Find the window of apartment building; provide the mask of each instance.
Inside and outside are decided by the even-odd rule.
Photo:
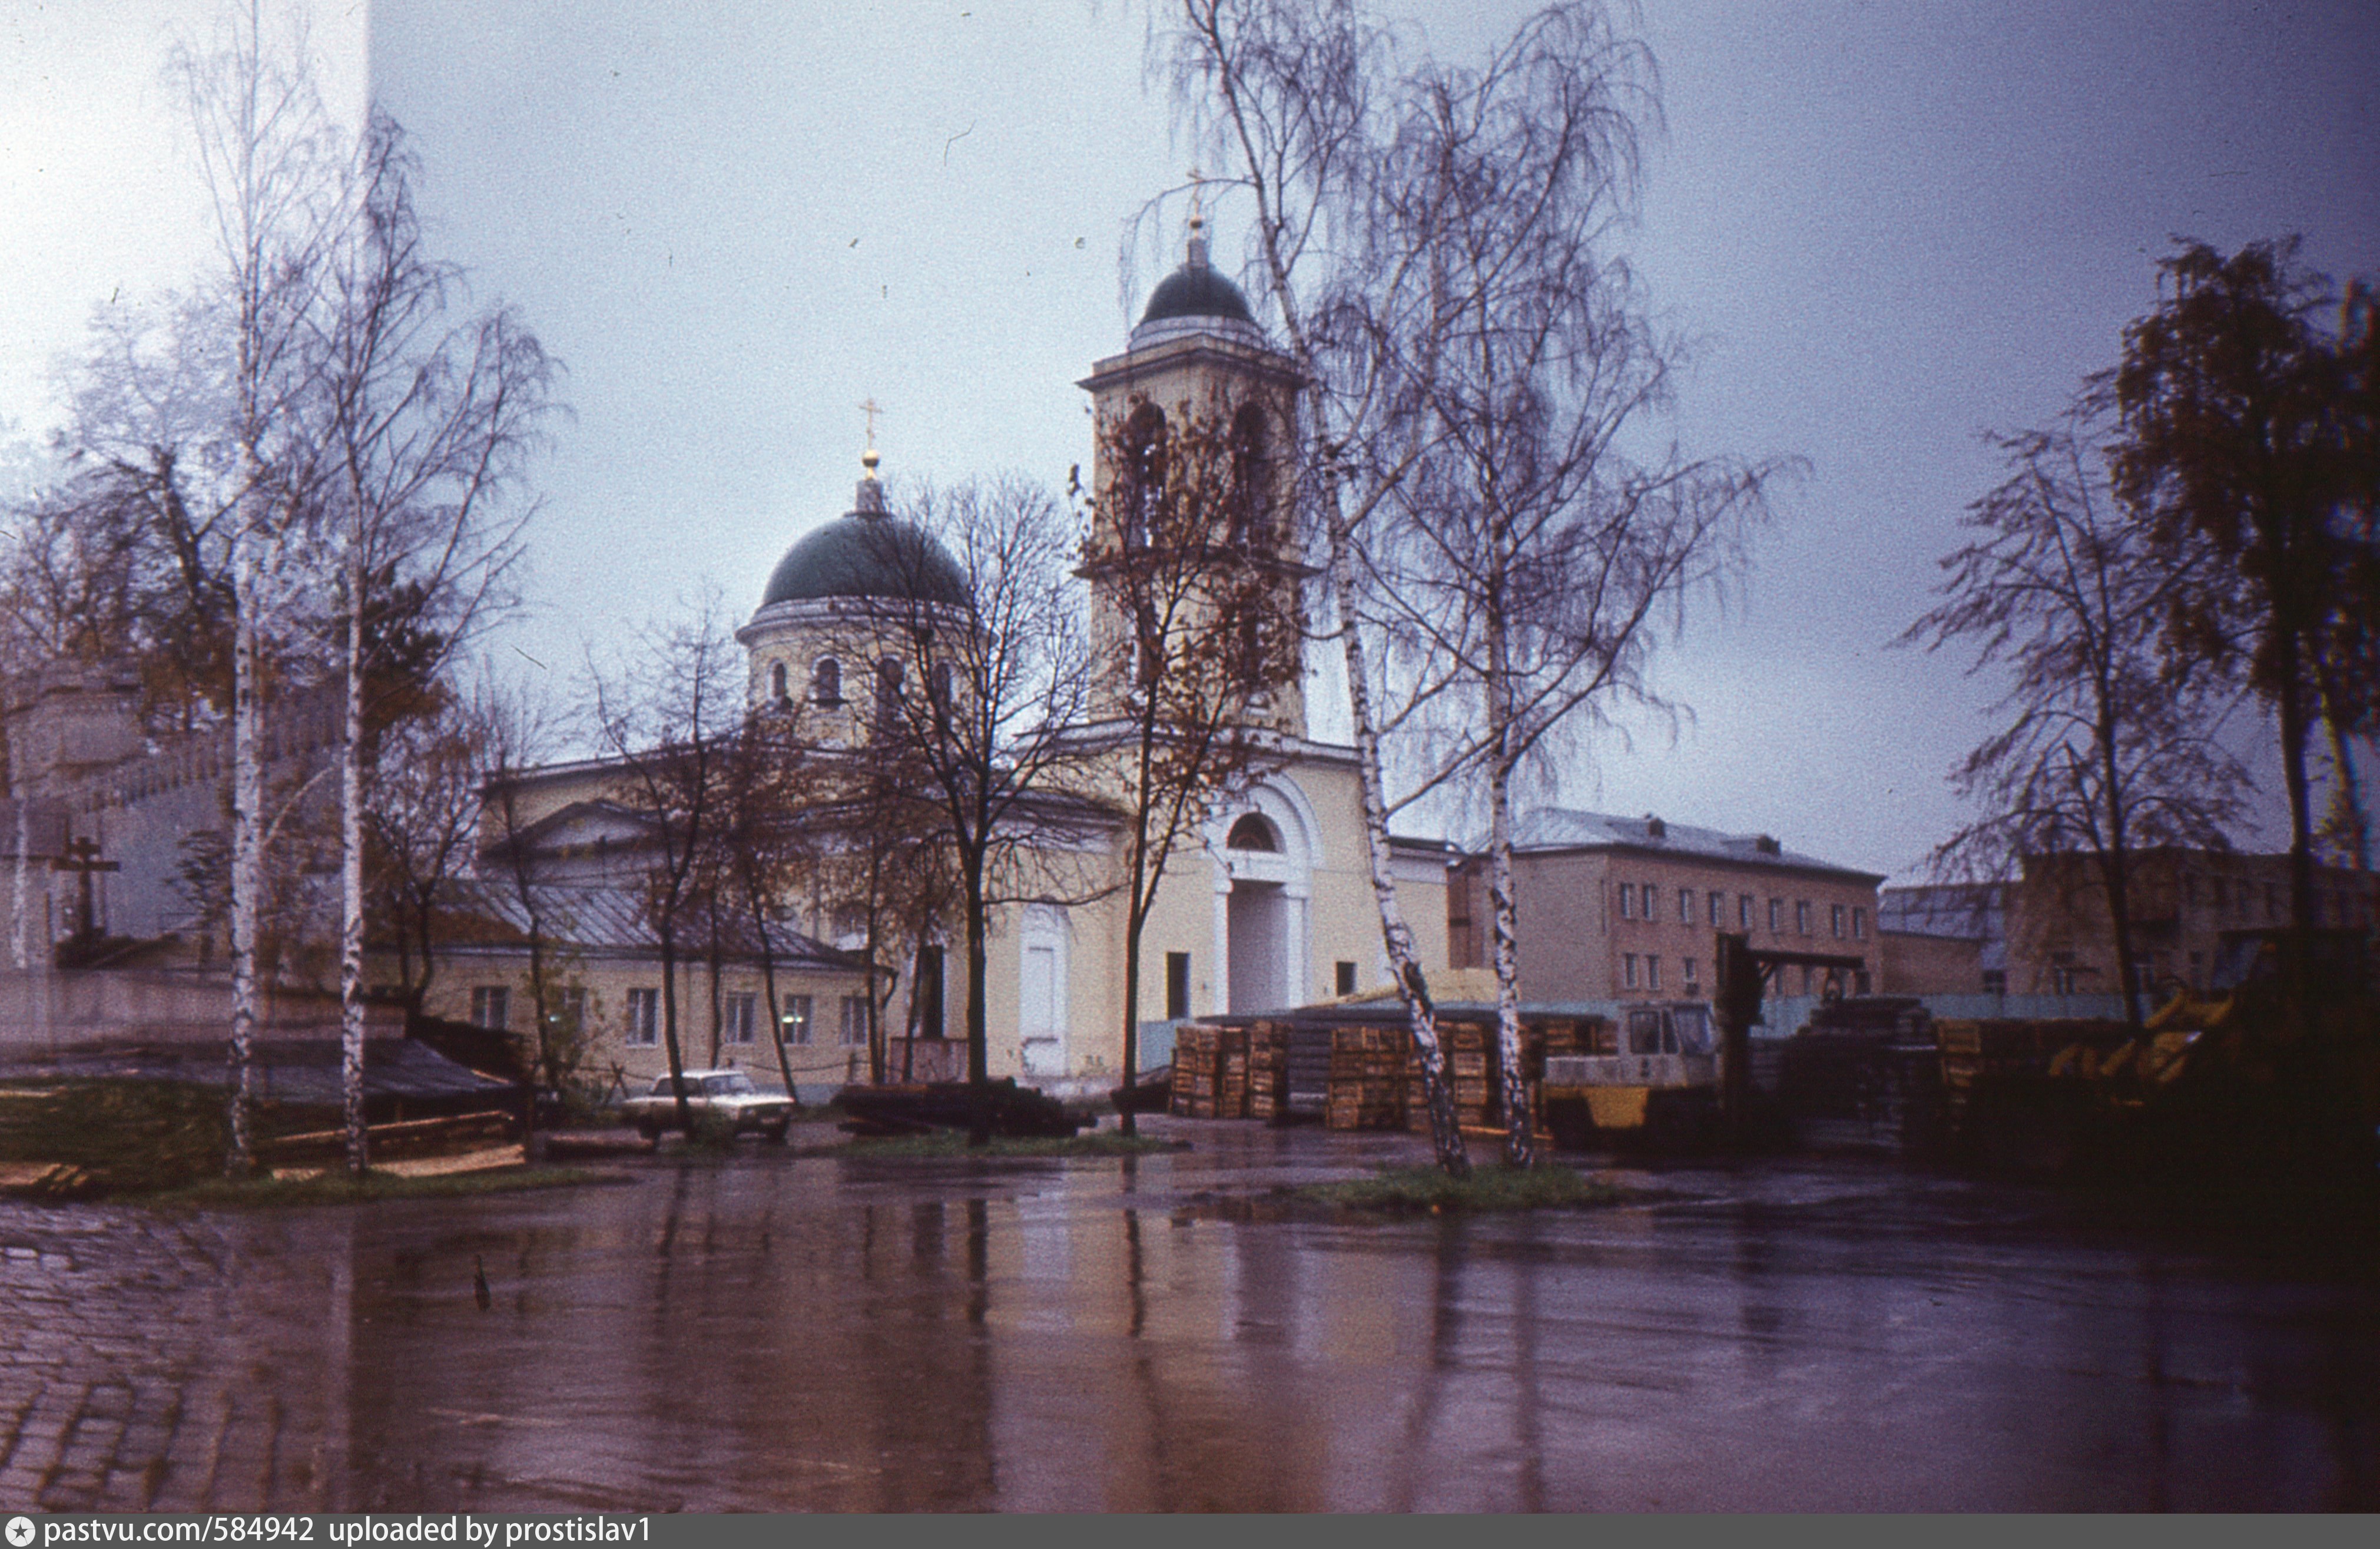
[[[1723,925],[1725,895],[1719,892],[1713,892],[1708,895],[1707,905],[1708,925],[1715,930]]]
[[[1647,988],[1651,991],[1658,993],[1661,988],[1661,960],[1659,955],[1649,955],[1646,958]]]
[[[1982,973],[1983,993],[1994,995],[2006,994],[2006,974],[2004,970],[1985,970]]]
[[[1353,994],[1356,989],[1356,965],[1354,961],[1340,960],[1335,962],[1334,977],[1335,993],[1342,996]]]
[[[1752,895],[1739,896],[1738,919],[1738,927],[1741,932],[1747,933],[1753,931],[1755,901]]]
[[[660,1018],[660,992],[656,987],[632,987],[627,992],[625,1043],[631,1045],[650,1046],[658,1042]]]
[[[1629,989],[1636,989],[1639,984],[1639,967],[1637,955],[1633,953],[1622,954],[1622,986]]]
[[[1846,937],[1847,926],[1847,908],[1840,903],[1830,906],[1830,927],[1832,937],[1839,940]]]
[[[1641,918],[1650,921],[1658,920],[1658,887],[1648,884],[1641,886]]]
[[[1796,933],[1804,936],[1812,935],[1812,906],[1808,900],[1797,900],[1795,904],[1795,919]]]
[[[1866,912],[1864,907],[1854,906],[1852,909],[1852,930],[1853,940],[1866,940]]]
[[[1698,990],[1697,960],[1694,956],[1682,958],[1682,980],[1683,988],[1690,995]]]
[[[729,1044],[751,1044],[755,1039],[755,994],[740,993],[723,995],[722,1004],[722,1043]]]
[[[478,1027],[496,1031],[504,1031],[507,1028],[509,1003],[508,989],[501,986],[481,986],[473,988],[471,1020]]]
[[[1678,894],[1678,911],[1680,922],[1691,926],[1695,922],[1695,900],[1693,891],[1689,888],[1680,887]]]
[[[1623,883],[1619,885],[1619,914],[1622,920],[1633,918],[1634,885]]]
[[[2265,899],[2265,915],[2267,921],[2277,921],[2280,918],[2278,890],[2276,884],[2266,884],[2264,888]]]
[[[780,1039],[788,1045],[809,1045],[812,1041],[812,997],[805,995],[783,997],[780,1002]]]
[[[1191,954],[1187,952],[1168,952],[1166,959],[1166,1017],[1170,1019],[1181,1019],[1190,1017]]]
[[[844,995],[841,1000],[840,1042],[843,1047],[860,1047],[868,1043],[868,1001],[866,995]]]
[[[1783,900],[1773,897],[1767,900],[1767,921],[1768,930],[1773,933],[1783,933]]]

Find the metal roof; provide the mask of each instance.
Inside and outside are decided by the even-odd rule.
[[[1635,818],[1543,806],[1527,811],[1514,824],[1515,852],[1621,848],[1728,861],[1746,865],[1821,872],[1876,883],[1883,877],[1786,848],[1767,835],[1739,835],[1670,822],[1652,815]],[[1472,854],[1485,854],[1488,847],[1484,835],[1464,848]]]
[[[613,886],[531,884],[528,890],[548,937],[579,950],[641,955],[659,952],[660,941],[633,889]],[[467,948],[475,945],[502,949],[527,945],[531,913],[515,887],[483,879],[461,879],[453,884],[439,922],[447,945]],[[868,965],[864,954],[840,950],[772,921],[768,930],[771,954],[778,968],[865,971]],[[740,915],[722,921],[724,951],[731,957],[758,957],[760,942],[751,921]],[[690,911],[680,933],[679,950],[689,956],[708,953],[708,919],[698,911]]]

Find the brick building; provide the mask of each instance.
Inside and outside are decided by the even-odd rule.
[[[2177,981],[2204,989],[2224,932],[2286,926],[2289,916],[2289,856],[2156,847],[2134,853],[2129,872],[2131,932],[2137,971],[2148,988]],[[2014,993],[2112,993],[2119,990],[2104,885],[2091,856],[2070,853],[2025,858],[2021,883],[2010,892],[2007,925],[2008,988]],[[2316,866],[2313,926],[2370,931],[2380,917],[2380,875],[2344,868]]]
[[[1717,933],[1745,933],[1755,947],[1857,956],[1865,965],[1843,989],[1850,994],[1870,990],[1878,959],[1875,932],[1879,876],[1787,850],[1769,835],[1736,835],[1667,822],[1545,808],[1530,811],[1516,823],[1514,871],[1522,995],[1527,1001],[1695,999],[1709,995]],[[1476,854],[1459,868],[1449,883],[1450,957],[1457,968],[1488,966],[1493,961],[1487,859]],[[1819,992],[1824,975],[1794,969],[1779,987],[1787,994]]]

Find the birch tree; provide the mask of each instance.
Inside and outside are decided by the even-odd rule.
[[[448,310],[464,287],[461,271],[427,254],[410,189],[419,170],[395,123],[376,113],[362,141],[346,238],[334,252],[319,327],[327,506],[344,552],[341,580],[344,684],[340,770],[343,853],[341,921],[342,1076],[348,1169],[359,1177],[367,1164],[363,1106],[366,808],[370,799],[372,736],[407,711],[432,709],[452,655],[499,606],[530,508],[515,501],[549,408],[557,367],[513,312],[497,308],[464,323],[450,322]]]
[[[1160,49],[1179,107],[1252,216],[1255,276],[1306,388],[1294,455],[1301,512],[1319,531],[1334,636],[1346,665],[1373,883],[1389,957],[1424,1071],[1435,1150],[1449,1172],[1467,1172],[1428,986],[1395,896],[1388,829],[1393,814],[1454,780],[1476,775],[1504,805],[1512,774],[1569,714],[1604,696],[1651,697],[1641,672],[1656,611],[1708,577],[1734,526],[1755,512],[1769,467],[1668,454],[1633,462],[1621,450],[1650,434],[1633,422],[1666,406],[1675,349],[1650,335],[1641,299],[1610,245],[1632,213],[1639,133],[1658,116],[1651,57],[1595,4],[1558,4],[1527,18],[1474,69],[1412,55],[1387,27],[1344,0],[1177,0]],[[1418,730],[1450,693],[1468,694],[1476,730],[1423,758],[1392,795],[1384,744]],[[1503,876],[1498,953],[1513,1159],[1524,1160],[1508,876]]]
[[[210,52],[178,48],[168,66],[191,117],[218,258],[201,301],[215,311],[229,342],[225,409],[233,457],[214,477],[224,493],[212,504],[229,514],[233,604],[231,636],[233,779],[230,860],[232,979],[230,1140],[227,1170],[241,1175],[252,1167],[253,1050],[259,1009],[258,943],[268,834],[263,744],[264,660],[292,626],[292,603],[319,474],[308,412],[319,391],[314,330],[345,210],[341,140],[315,90],[302,30],[277,48],[264,38],[261,5],[252,0],[245,13],[228,16]]]

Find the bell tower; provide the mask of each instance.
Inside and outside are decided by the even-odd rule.
[[[1305,738],[1300,595],[1305,576],[1287,455],[1293,443],[1298,373],[1258,327],[1239,287],[1210,265],[1203,215],[1193,203],[1184,262],[1156,287],[1122,354],[1099,360],[1079,385],[1091,395],[1095,419],[1093,554],[1130,555],[1147,541],[1143,515],[1164,499],[1178,540],[1184,521],[1197,528],[1200,550],[1213,567],[1220,595],[1240,599],[1233,619],[1208,616],[1201,627],[1234,630],[1229,645],[1251,662],[1276,663],[1250,710],[1281,733]],[[1137,651],[1131,606],[1113,567],[1087,567],[1094,593],[1093,637],[1103,660],[1115,664],[1107,693],[1130,693]]]

